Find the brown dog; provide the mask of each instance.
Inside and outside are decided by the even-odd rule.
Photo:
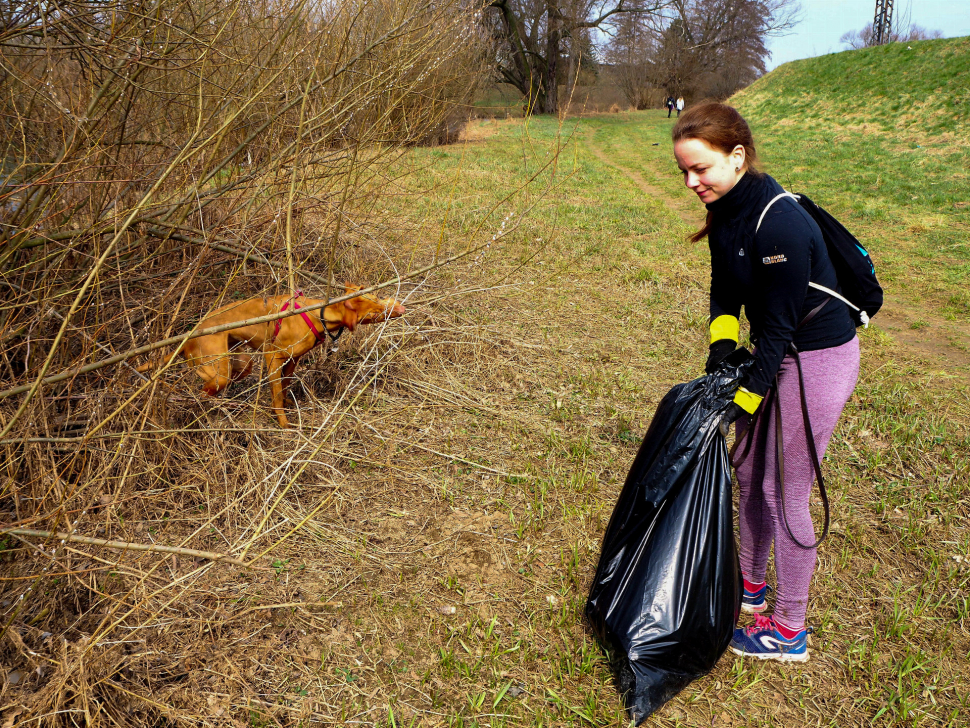
[[[196,369],[196,373],[205,381],[202,389],[206,394],[215,395],[231,383],[248,375],[252,369],[253,355],[231,350],[240,343],[262,352],[269,377],[273,399],[273,410],[282,428],[290,426],[284,412],[285,396],[292,381],[293,372],[299,359],[329,337],[334,341],[344,327],[353,332],[358,325],[375,323],[401,316],[406,312],[404,306],[393,299],[379,299],[369,293],[312,311],[269,322],[246,326],[188,340],[179,353]],[[324,303],[323,300],[281,295],[268,298],[255,298],[227,304],[215,310],[198,325],[202,329],[237,321]],[[158,365],[149,363],[137,368],[144,373]],[[348,295],[362,288],[348,285],[344,289]],[[166,364],[175,356],[174,352],[163,359]]]

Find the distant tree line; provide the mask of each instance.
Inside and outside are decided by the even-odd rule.
[[[889,42],[905,42],[943,38],[943,33],[939,30],[928,30],[916,24],[912,24],[905,28],[894,28],[890,30]],[[851,49],[860,49],[876,45],[876,39],[873,24],[869,23],[860,30],[847,32],[841,36],[840,41]]]
[[[555,114],[560,108],[559,87],[572,88],[579,70],[599,55],[631,105],[641,110],[663,95],[723,98],[753,81],[765,71],[768,37],[785,33],[797,23],[799,6],[795,0],[491,0],[485,19],[495,43],[495,67],[498,80],[518,88],[531,111]],[[606,37],[598,49],[593,37]]]

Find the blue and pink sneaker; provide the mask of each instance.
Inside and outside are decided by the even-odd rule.
[[[794,636],[789,637],[782,633],[772,617],[758,615],[754,626],[735,629],[729,648],[736,654],[766,660],[770,659],[786,662],[806,662],[809,658],[807,643],[808,630],[804,629],[794,632]]]
[[[766,583],[762,583],[761,587],[755,590],[750,590],[746,584],[743,589],[743,595],[741,607],[741,611],[745,613],[759,614],[765,611],[767,607],[766,597],[767,593],[771,588]]]

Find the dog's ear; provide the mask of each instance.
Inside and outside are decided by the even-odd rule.
[[[343,313],[342,324],[352,332],[355,330],[360,318],[360,300],[356,298],[343,301]]]
[[[345,295],[349,295],[358,291],[362,288],[347,282],[343,285],[345,286]]]

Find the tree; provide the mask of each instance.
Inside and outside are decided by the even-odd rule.
[[[664,12],[635,27],[630,24],[617,24],[617,32],[611,45],[622,55],[625,49],[639,43],[643,50],[642,55],[631,59],[637,70],[624,69],[623,75],[628,84],[640,83],[640,87],[626,92],[631,103],[649,93],[650,86],[672,96],[725,98],[753,81],[765,71],[765,61],[769,55],[766,45],[767,37],[784,34],[798,22],[799,5],[793,0],[673,0]],[[637,40],[645,30],[649,42]]]
[[[656,39],[643,16],[638,14],[631,14],[621,17],[616,23],[616,30],[613,41],[606,47],[605,60],[611,65],[611,74],[629,103],[638,110],[648,108],[657,92],[653,80],[653,68],[650,60],[656,53]]]
[[[854,30],[845,32],[840,38],[840,42],[846,45],[850,49],[858,49],[875,46],[875,36],[872,23],[869,23],[859,31]]]
[[[928,30],[916,24],[911,24],[907,29],[901,30],[891,29],[889,36],[889,42],[907,42],[943,38],[943,33],[939,30]],[[840,41],[851,49],[860,49],[876,45],[873,24],[869,23],[859,31],[849,31],[841,36]]]
[[[616,17],[633,14],[657,15],[673,0],[491,0],[488,20],[497,43],[496,70],[501,81],[517,88],[525,97],[528,109],[548,113],[558,113],[558,87],[563,67],[561,63],[564,41],[576,41],[574,48],[580,46],[579,40],[584,31],[602,27]]]

